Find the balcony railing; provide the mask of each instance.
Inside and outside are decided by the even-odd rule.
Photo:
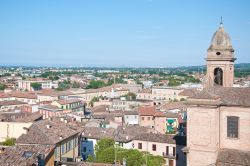
[[[175,154],[168,153],[168,154],[164,152],[163,153],[163,157],[165,158],[172,159],[176,159],[177,156],[173,155]]]

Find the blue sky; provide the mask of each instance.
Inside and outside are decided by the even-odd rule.
[[[44,65],[71,66],[146,67],[165,67],[178,66],[201,65],[205,64],[204,58],[212,36],[219,26],[220,18],[222,15],[225,28],[230,35],[237,59],[236,63],[250,62],[250,0],[189,0],[184,1],[178,0],[35,0],[0,0],[0,65]]]

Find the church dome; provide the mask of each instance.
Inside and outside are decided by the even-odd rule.
[[[223,23],[221,22],[219,29],[215,32],[212,38],[210,48],[209,46],[209,50],[229,50],[233,51],[233,48],[232,48],[230,36],[228,34],[224,29]]]

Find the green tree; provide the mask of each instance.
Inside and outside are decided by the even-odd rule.
[[[169,80],[168,86],[177,86],[181,84],[181,81],[172,77],[170,77]]]
[[[180,101],[186,101],[186,99],[185,98],[181,98]]]
[[[93,97],[90,102],[90,106],[92,106],[93,107],[95,102],[98,102],[99,100],[99,98],[97,97]]]
[[[69,81],[65,81],[63,82],[59,82],[58,87],[57,89],[56,87],[56,90],[61,91],[63,91],[70,88],[70,82]]]
[[[148,166],[160,166],[164,164],[164,160],[163,157],[159,156],[154,156],[148,153],[137,151],[139,150],[131,149],[125,149],[118,147],[117,146],[115,150],[115,141],[112,139],[102,139],[96,143],[95,152],[96,155],[95,160],[92,156],[88,157],[88,161],[91,162],[112,163],[110,164],[114,163],[115,157],[115,152],[116,154],[116,159],[117,163],[122,163],[124,158],[125,159],[126,159],[127,166],[140,166],[145,164],[147,159],[147,162]]]
[[[96,89],[107,86],[107,85],[104,81],[98,80],[97,81],[93,80],[91,81],[90,81],[89,85],[85,88],[88,89]]]
[[[125,96],[126,100],[135,100],[136,98],[136,94],[132,93],[133,92],[128,92],[127,94],[123,96],[124,98]]]
[[[99,141],[97,143],[95,147],[96,155],[96,161],[98,162],[109,163],[113,163],[114,159],[114,149],[115,141],[112,139],[105,138],[107,139],[102,139]]]
[[[165,162],[166,161],[162,158],[164,157],[158,156],[154,156],[150,154],[147,154],[147,158],[146,156],[147,162],[147,166],[160,166],[164,164]]]
[[[42,86],[42,84],[34,82],[35,83],[31,83],[31,87],[36,91],[36,90],[40,90]]]
[[[4,84],[0,83],[0,90],[4,90],[7,86]]]
[[[126,150],[127,154],[126,156],[127,157],[123,156],[124,157],[126,158],[126,162],[128,166],[139,166],[143,165],[144,162],[145,164],[144,156],[143,158],[143,153],[137,150],[131,149],[130,150]]]
[[[15,141],[17,141],[13,138],[6,138],[6,139],[2,144],[2,145],[7,146],[11,146],[15,145]]]

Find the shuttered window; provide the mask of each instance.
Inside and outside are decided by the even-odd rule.
[[[169,146],[166,146],[166,155],[169,155]]]
[[[238,138],[238,129],[239,117],[233,116],[228,116],[227,119],[227,137],[230,138]]]
[[[142,149],[142,143],[138,143],[138,149]]]
[[[173,156],[177,155],[176,154],[176,147],[173,147]]]
[[[156,145],[154,143],[152,146],[152,150],[155,151],[156,151]]]

